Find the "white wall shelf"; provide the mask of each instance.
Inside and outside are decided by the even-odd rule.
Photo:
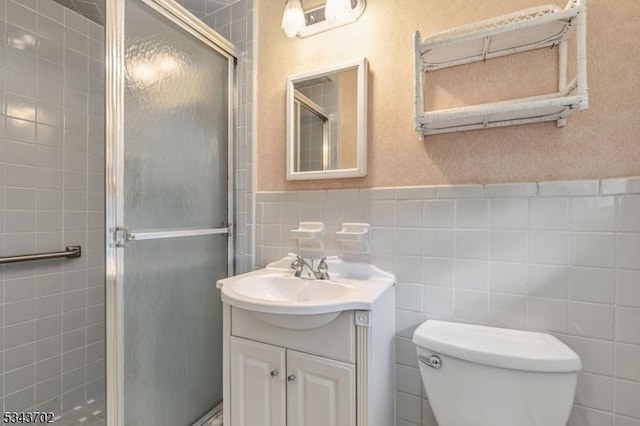
[[[458,27],[429,36],[422,40],[419,31],[414,32],[415,83],[415,127],[422,135],[426,135],[548,121],[556,121],[559,127],[566,125],[566,117],[575,111],[588,109],[588,98],[586,60],[586,0],[570,0],[564,9],[554,5],[545,5]],[[546,47],[558,46],[559,62],[559,88],[557,92],[538,96],[432,111],[424,111],[424,96],[423,73]],[[567,39],[575,28],[577,35],[577,65],[575,78],[567,83]]]

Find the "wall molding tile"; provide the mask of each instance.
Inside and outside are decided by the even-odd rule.
[[[346,200],[398,200],[476,198],[507,198],[538,197],[590,197],[602,195],[629,195],[640,194],[640,177],[621,178],[598,180],[586,180],[520,183],[483,184],[463,185],[432,185],[422,186],[324,190],[278,191],[262,191],[256,193],[256,202],[305,201]]]
[[[594,196],[599,194],[600,181],[596,180],[579,180],[575,181],[566,181],[544,182],[538,182],[538,195],[543,196]]]
[[[601,188],[602,194],[611,195],[634,194],[640,194],[640,177],[628,177],[630,178],[625,178],[605,179],[601,181]]]
[[[485,184],[485,196],[488,197],[500,198],[515,197],[531,197],[537,195],[538,187],[537,183],[512,183],[508,184]]]

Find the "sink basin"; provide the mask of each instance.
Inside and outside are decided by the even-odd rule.
[[[327,261],[331,280],[314,280],[295,277],[290,267],[293,257],[286,257],[262,269],[218,281],[217,287],[221,289],[222,301],[236,307],[262,313],[275,314],[303,315],[332,313],[355,309],[362,310],[371,310],[377,298],[387,290],[395,285],[395,276],[385,272],[368,263],[351,262],[335,259]]]
[[[281,274],[270,274],[249,276],[236,281],[233,288],[236,293],[245,297],[274,302],[282,302],[297,303],[327,301],[333,299],[338,299],[345,296],[356,289],[354,285],[337,283],[333,281],[323,280],[313,280],[303,279],[280,273]]]

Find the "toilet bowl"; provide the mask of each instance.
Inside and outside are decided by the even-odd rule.
[[[581,370],[581,361],[577,354],[556,338],[547,334],[449,322],[430,320],[422,324],[414,333],[413,341],[417,347],[419,366],[426,393],[439,426],[566,426],[574,398],[578,371]]]

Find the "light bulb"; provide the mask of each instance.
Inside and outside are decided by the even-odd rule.
[[[288,0],[283,14],[282,27],[287,37],[292,38],[296,36],[305,26],[305,19],[302,5],[300,0]]]
[[[327,20],[346,20],[349,16],[351,12],[351,4],[350,0],[327,0],[325,7],[325,16]]]

